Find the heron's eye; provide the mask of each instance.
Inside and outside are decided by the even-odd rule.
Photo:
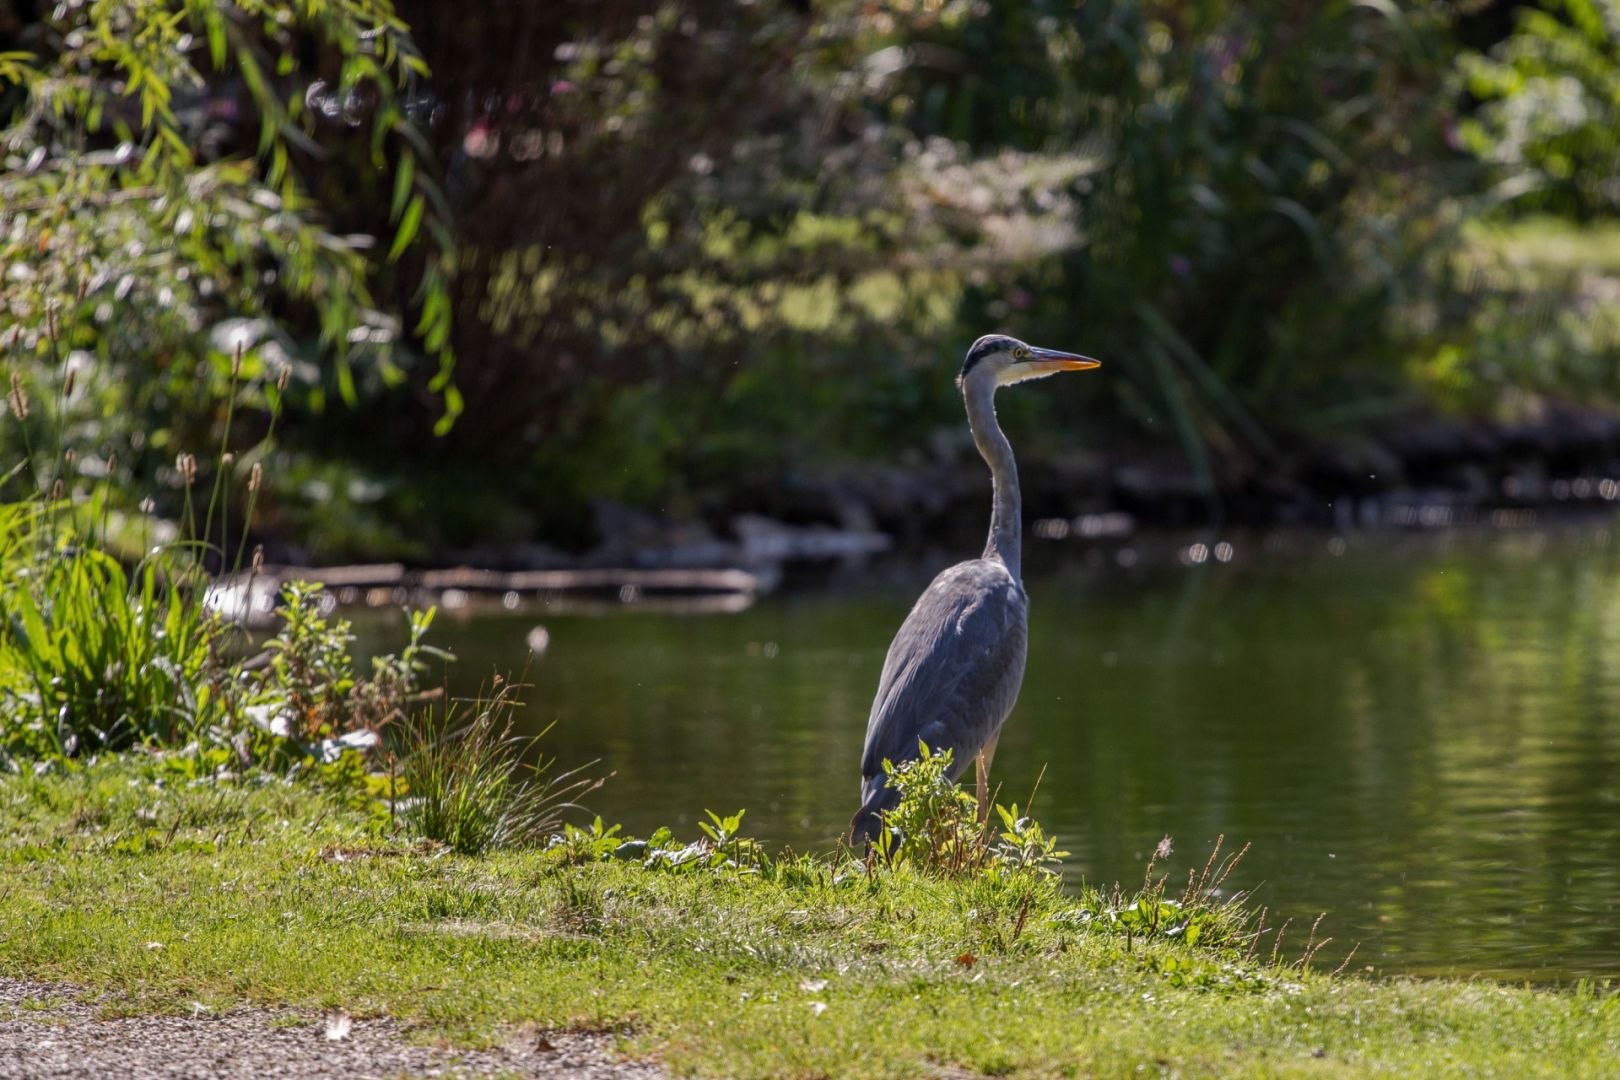
[[[1022,360],[1026,359],[1030,356],[1028,348],[1023,347],[1019,347],[1014,350],[1014,355],[1015,359]]]

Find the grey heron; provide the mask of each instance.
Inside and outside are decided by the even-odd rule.
[[[988,772],[1002,727],[1015,702],[1023,678],[1027,643],[1027,599],[1021,580],[1021,497],[1013,451],[995,415],[994,396],[999,387],[1054,374],[1100,367],[1100,362],[1081,355],[1034,347],[1003,334],[980,337],[967,352],[958,380],[972,436],[993,477],[993,507],[983,556],[956,564],[940,573],[918,599],[890,645],[869,716],[862,760],[862,802],[851,823],[851,843],[858,848],[871,842],[881,827],[880,813],[893,807],[898,794],[888,786],[883,762],[901,763],[917,757],[919,739],[935,751],[951,749],[953,781],[974,763],[981,819],[988,811]]]

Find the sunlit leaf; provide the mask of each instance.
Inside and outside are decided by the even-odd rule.
[[[414,239],[420,226],[425,207],[423,197],[419,194],[411,199],[403,215],[387,256],[387,261],[394,262],[406,251]]]

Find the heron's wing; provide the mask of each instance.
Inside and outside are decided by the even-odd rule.
[[[953,772],[958,776],[980,749],[998,732],[1017,696],[1025,661],[1027,604],[1022,587],[998,561],[976,560],[956,565],[940,574],[916,603],[891,644],[869,718],[861,771],[866,779],[881,775],[883,759],[898,762],[915,758],[919,737],[935,748],[951,748],[954,753]]]

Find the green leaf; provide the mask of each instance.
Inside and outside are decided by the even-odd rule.
[[[459,389],[452,384],[444,386],[443,395],[445,412],[434,425],[434,434],[441,437],[449,433],[464,408],[464,401]]]
[[[390,215],[390,220],[398,220],[409,196],[415,171],[415,155],[407,152],[402,154],[395,177]]]
[[[358,399],[351,366],[345,359],[338,363],[338,373],[339,393],[345,404],[351,407],[357,403]]]
[[[226,30],[224,17],[217,9],[210,7],[205,15],[206,33],[208,40],[211,61],[216,71],[224,71],[227,53]]]
[[[394,262],[404,253],[414,239],[419,229],[424,211],[424,199],[419,194],[412,198],[404,214],[387,257],[387,262]]]

